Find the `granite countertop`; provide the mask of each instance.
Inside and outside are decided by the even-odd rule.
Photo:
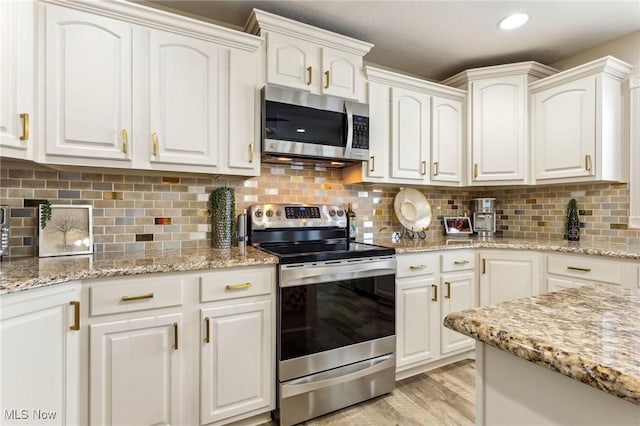
[[[0,267],[0,294],[8,293],[75,280],[144,274],[156,272],[172,272],[270,264],[278,264],[278,258],[251,247],[247,247],[244,252],[235,247],[227,250],[206,248],[175,250],[103,253],[91,255],[70,256],[41,258],[34,257],[15,260],[3,260]]]
[[[494,238],[443,238],[416,240],[404,239],[397,242],[375,239],[367,242],[378,245],[395,248],[397,254],[433,251],[449,249],[474,248],[532,250],[558,252],[602,256],[624,259],[640,260],[640,245],[604,243],[571,242],[564,240],[544,240],[494,237]]]
[[[640,290],[631,290],[616,286],[602,285],[587,285],[582,287],[506,302],[488,307],[453,313],[444,318],[444,326],[519,357],[555,371],[640,406]]]

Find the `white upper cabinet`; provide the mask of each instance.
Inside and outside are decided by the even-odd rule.
[[[42,67],[46,99],[46,144],[38,158],[42,163],[77,165],[87,165],[87,158],[92,166],[188,172],[232,174],[255,176],[259,174],[259,160],[254,152],[259,141],[258,127],[259,113],[258,49],[262,42],[261,38],[126,2],[103,2],[97,8],[87,4],[74,4],[74,9],[48,4],[40,4],[45,36],[42,41],[45,53]]]
[[[105,17],[51,5],[47,5],[45,10],[46,56],[46,134],[45,154],[54,156],[117,160],[131,164],[132,104],[132,26],[127,23]]]
[[[150,34],[149,98],[150,114],[149,138],[152,145],[150,162],[206,166],[217,169],[220,165],[220,142],[223,137],[220,124],[226,113],[223,93],[227,78],[225,66],[228,62],[228,51],[208,42],[165,32],[152,30]]]
[[[266,40],[266,83],[284,86],[307,91],[316,94],[327,94],[361,101],[365,100],[365,88],[366,82],[363,72],[363,56],[367,54],[373,45],[262,11],[254,9],[245,28],[247,32],[263,36]]]
[[[464,128],[463,124],[465,91],[380,69],[367,66],[366,71],[369,82],[370,128],[370,157],[368,162],[344,169],[343,176],[345,183],[368,182],[422,184],[458,186],[462,183],[463,167]]]
[[[555,73],[555,69],[533,62],[511,64],[467,70],[442,82],[451,86],[467,89],[469,93],[468,114],[469,146],[467,154],[469,159],[468,170],[471,185],[525,184],[530,182],[530,159],[528,137],[528,97],[527,93],[528,83]]]
[[[24,159],[32,159],[34,134],[33,125],[35,120],[34,113],[34,41],[33,37],[35,24],[34,13],[35,7],[34,2],[26,0],[2,0],[0,4],[0,54],[2,58],[0,65],[0,129],[0,157],[8,157]]]
[[[531,133],[534,149],[535,179],[539,182],[571,182],[607,180],[622,181],[627,179],[626,166],[628,147],[622,140],[621,131],[622,114],[621,109],[621,81],[631,69],[630,65],[611,57],[606,57],[560,73],[532,84],[529,87],[532,94],[532,120]]]
[[[392,113],[391,126],[392,130],[391,137],[391,177],[412,180],[422,184],[427,178],[427,165],[429,163],[430,113],[430,97],[425,94],[400,88],[392,87],[391,106]]]

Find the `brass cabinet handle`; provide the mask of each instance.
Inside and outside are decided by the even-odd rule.
[[[375,170],[375,156],[370,156],[370,172],[374,172]]]
[[[478,168],[478,163],[475,163],[474,166],[474,178],[477,178],[478,176],[478,172],[479,166]]]
[[[23,126],[23,130],[22,135],[18,138],[21,140],[28,140],[29,138],[29,128],[30,130],[29,121],[29,114],[27,113],[21,113],[23,114],[19,114],[20,118],[22,121]]]
[[[427,173],[426,168],[426,161],[421,161],[421,175],[425,175]]]
[[[464,260],[460,261],[454,261],[453,263],[456,265],[464,265],[469,263],[469,261],[467,260]]]
[[[127,131],[128,130],[124,129],[122,131],[122,149],[123,153],[127,153],[128,145],[128,138]]]
[[[432,285],[432,287],[434,291],[434,295],[432,299],[432,301],[437,302],[438,300],[438,286],[436,285]]]
[[[439,162],[434,162],[434,176],[438,176],[439,174]]]
[[[427,265],[411,265],[410,268],[412,270],[421,270],[427,268]]]
[[[585,272],[590,272],[591,270],[591,268],[585,268],[569,266],[566,268],[569,270],[571,270]]]
[[[79,331],[80,329],[80,302],[78,301],[70,301],[70,305],[74,308],[74,321],[72,325],[68,328],[72,331]]]
[[[154,293],[150,293],[146,294],[133,296],[123,296],[121,299],[122,302],[134,301],[139,300],[151,299],[154,297]]]
[[[326,83],[324,88],[327,89],[329,88],[330,82],[330,71],[328,70],[324,72],[324,74],[326,78]]]
[[[227,285],[226,288],[228,290],[236,290],[247,289],[251,287],[252,285],[251,283],[247,282],[247,283],[232,285]]]
[[[209,317],[205,317],[205,343],[210,343],[210,321]]]
[[[158,154],[158,138],[157,133],[154,132],[152,135],[152,150],[153,156],[157,156]]]
[[[586,171],[591,172],[591,157],[588,153],[586,156],[585,154],[585,167]]]
[[[482,259],[482,274],[485,274],[486,272],[486,260],[484,259]]]
[[[251,143],[249,145],[249,155],[250,153],[249,163],[253,163],[254,161],[254,145],[255,144]]]
[[[308,76],[307,85],[311,85],[312,81],[312,68],[310,65],[308,68],[307,66],[307,70]]]
[[[447,292],[445,296],[446,299],[450,299],[451,297],[451,283],[449,282],[445,282],[445,284],[447,288]]]
[[[173,323],[174,335],[174,350],[178,350],[179,346],[178,341],[178,323],[176,322],[177,323]]]

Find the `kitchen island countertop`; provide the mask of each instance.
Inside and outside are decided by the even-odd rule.
[[[502,303],[492,306],[453,313],[447,316],[444,321],[445,326],[501,350],[554,371],[634,404],[640,405],[640,290],[631,290],[616,286],[595,284]]]
[[[235,247],[230,249],[217,249],[203,248],[197,249],[109,252],[87,255],[40,258],[34,257],[2,261],[0,269],[0,294],[8,293],[76,280],[101,278],[162,272],[172,272],[272,264],[277,264],[278,258],[251,247],[247,247],[244,252]]]

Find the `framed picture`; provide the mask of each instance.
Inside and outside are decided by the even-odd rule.
[[[445,231],[446,235],[451,236],[470,236],[473,232],[471,224],[469,217],[445,217],[444,220]]]
[[[43,217],[43,205],[39,206],[39,257],[87,254],[93,253],[92,205],[50,205],[50,218],[45,210]]]

